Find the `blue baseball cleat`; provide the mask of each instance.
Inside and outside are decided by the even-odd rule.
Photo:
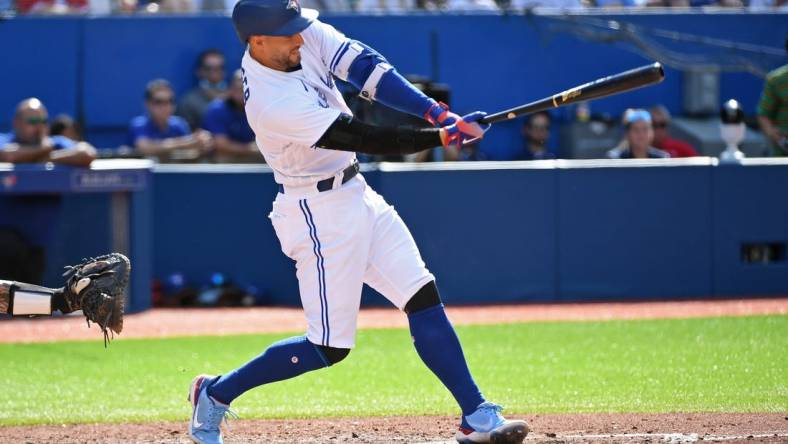
[[[229,406],[216,401],[207,394],[207,387],[215,380],[215,376],[207,375],[199,375],[192,381],[188,395],[188,399],[192,406],[193,411],[191,420],[189,426],[189,436],[195,443],[202,444],[222,444],[223,442],[220,428],[221,422],[228,415],[237,418],[236,414],[229,410]]]
[[[490,402],[481,403],[475,412],[464,417],[455,437],[460,444],[521,444],[530,430],[527,423],[521,420],[506,420],[500,413],[502,407]]]

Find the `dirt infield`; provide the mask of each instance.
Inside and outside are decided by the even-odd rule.
[[[582,443],[589,442],[618,443],[674,443],[703,441],[788,443],[788,412],[752,414],[730,413],[620,414],[553,414],[525,415],[533,430],[525,442],[554,443]],[[225,443],[451,443],[458,418],[442,417],[373,417],[288,420],[233,420]],[[711,301],[523,305],[448,308],[448,315],[455,324],[485,324],[534,321],[675,318],[788,314],[788,298]],[[306,326],[300,309],[263,307],[247,309],[159,309],[127,316],[121,339],[132,338],[300,331]],[[96,424],[0,427],[0,443],[188,443],[185,420],[177,423],[115,424]],[[43,342],[63,340],[100,340],[97,328],[87,329],[81,315],[55,319],[19,319],[0,321],[0,342]],[[393,309],[364,309],[359,316],[359,328],[407,327],[405,316]]]
[[[638,319],[763,315],[768,314],[788,314],[788,298],[768,299],[717,300],[666,302],[539,304],[473,306],[447,307],[447,314],[455,325],[474,324],[490,324],[536,321]],[[157,309],[126,316],[121,338],[140,338],[205,335],[221,335],[305,331],[306,324],[300,308],[255,307],[248,308],[199,309],[195,308],[171,309]],[[0,320],[0,343],[21,343],[72,340],[98,340],[101,332],[96,328],[88,329],[83,317],[77,313],[66,317],[52,318]],[[362,309],[359,318],[358,328],[407,328],[407,318],[395,308]]]
[[[672,443],[706,441],[788,443],[788,416],[784,414],[704,414],[692,413],[688,414],[612,414],[526,415],[532,430],[525,442],[552,443],[583,443],[587,442],[620,443],[648,442],[655,443]],[[375,417],[371,418],[342,418],[303,420],[257,420],[233,421],[225,439],[227,444],[238,443],[413,443],[446,444],[456,442],[451,439],[456,428],[456,419],[444,417]],[[169,444],[190,442],[186,433],[186,420],[176,423],[159,423],[120,425],[92,425],[17,427],[0,428],[0,443],[165,443]]]

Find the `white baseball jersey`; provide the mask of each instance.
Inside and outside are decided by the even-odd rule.
[[[277,71],[264,66],[252,58],[247,50],[242,60],[242,66],[245,76],[246,116],[256,135],[256,142],[268,165],[274,170],[275,180],[281,184],[295,186],[305,185],[331,176],[350,165],[355,158],[355,153],[317,148],[313,146],[341,113],[353,115],[335,84],[329,65],[338,58],[338,52],[349,40],[334,28],[317,20],[301,33],[304,43],[300,49],[302,69],[291,72]]]
[[[277,194],[270,217],[284,253],[295,261],[300,295],[308,324],[307,337],[312,344],[351,349],[355,343],[356,321],[360,303],[362,284],[367,283],[401,310],[416,292],[435,278],[426,268],[411,234],[393,207],[368,186],[361,174],[343,184],[336,179],[330,191],[318,192],[316,182],[335,176],[355,160],[355,153],[313,147],[340,113],[351,113],[333,82],[332,74],[344,79],[353,60],[361,50],[331,26],[315,21],[301,33],[305,44],[300,48],[302,70],[290,72],[272,70],[253,60],[247,51],[242,62],[245,75],[246,114],[260,150],[274,171],[276,181],[284,186],[284,193]]]

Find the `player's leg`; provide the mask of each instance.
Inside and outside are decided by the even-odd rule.
[[[500,442],[505,443],[520,443],[528,432],[525,421],[506,421],[499,413],[500,407],[486,401],[469,371],[460,342],[445,312],[433,276],[428,272],[409,231],[394,209],[373,191],[376,204],[377,221],[373,232],[373,245],[365,281],[408,314],[410,330],[417,352],[424,363],[450,391],[462,410],[462,421],[457,437],[458,441],[470,443]]]
[[[277,199],[271,218],[285,254],[295,261],[300,294],[308,326],[306,335],[283,340],[271,345],[260,355],[237,369],[218,377],[203,375],[196,377],[189,395],[194,409],[190,433],[195,440],[209,437],[197,442],[214,442],[219,435],[219,424],[230,403],[244,392],[258,386],[294,377],[306,372],[330,366],[345,358],[354,344],[362,281],[369,244],[369,230],[362,227],[367,216],[360,196],[354,196],[352,187],[344,188],[336,191],[298,200]],[[200,410],[200,405],[205,405],[205,415]],[[200,426],[196,427],[194,417]]]
[[[0,314],[8,314],[14,316],[49,316],[55,311],[60,311],[63,313],[68,313],[72,311],[69,307],[64,297],[62,288],[56,289],[45,287],[14,281],[0,280]]]

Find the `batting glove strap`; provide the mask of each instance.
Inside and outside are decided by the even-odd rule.
[[[450,111],[448,105],[442,102],[434,102],[427,111],[423,117],[434,126],[439,127],[450,125],[456,122],[458,116]]]

